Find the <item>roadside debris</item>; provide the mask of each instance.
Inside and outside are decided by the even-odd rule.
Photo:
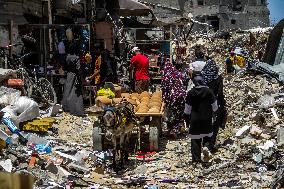
[[[269,187],[281,185],[284,179],[284,164],[283,160],[284,152],[284,133],[283,112],[284,99],[283,88],[274,77],[251,72],[237,75],[229,75],[224,77],[224,94],[226,95],[227,107],[229,113],[226,127],[218,133],[218,148],[208,163],[195,165],[191,164],[190,146],[189,139],[170,140],[164,137],[160,141],[161,150],[156,152],[132,151],[124,170],[120,172],[114,172],[112,168],[112,161],[113,155],[111,150],[103,151],[94,151],[92,138],[94,122],[98,119],[95,113],[100,109],[96,106],[90,107],[86,117],[76,117],[66,113],[61,113],[59,104],[49,110],[41,118],[37,111],[36,116],[30,117],[21,124],[21,135],[28,141],[24,145],[17,142],[17,137],[12,136],[13,131],[1,124],[0,137],[4,142],[0,155],[0,169],[7,172],[28,174],[34,178],[36,188],[84,187],[93,188],[146,188],[150,189],[173,188],[204,188],[209,187],[250,188]],[[208,51],[207,53],[219,64],[220,68],[224,70],[224,58],[233,46],[246,47],[250,54],[263,50],[269,30],[259,31],[252,31],[256,41],[250,41],[250,32],[231,32],[229,41],[216,37],[192,36],[192,41],[189,46],[189,51],[197,44],[202,43]],[[3,96],[0,90],[0,103],[7,105],[13,103],[10,97],[18,95],[17,91],[10,91]]]

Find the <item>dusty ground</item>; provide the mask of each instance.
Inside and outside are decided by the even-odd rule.
[[[248,76],[225,78],[225,91],[229,113],[229,117],[226,129],[220,131],[218,142],[218,151],[215,153],[211,162],[203,165],[194,166],[191,164],[190,143],[186,136],[180,138],[175,140],[170,140],[164,137],[161,140],[160,146],[161,150],[149,157],[151,161],[138,159],[132,154],[130,158],[129,165],[120,173],[116,174],[106,167],[100,167],[91,161],[87,161],[86,166],[91,168],[90,175],[83,180],[91,181],[107,187],[116,188],[142,188],[147,184],[156,184],[163,188],[194,188],[211,187],[216,188],[220,187],[249,188],[269,187],[269,185],[272,181],[272,177],[276,169],[269,168],[263,173],[259,172],[258,168],[261,164],[255,163],[252,158],[253,154],[257,152],[256,147],[257,144],[262,144],[269,139],[275,141],[274,127],[281,124],[283,121],[275,121],[272,115],[266,110],[262,113],[267,121],[260,126],[266,134],[270,135],[268,139],[253,136],[248,134],[244,137],[239,139],[234,137],[236,130],[245,125],[253,125],[258,123],[252,118],[261,110],[253,105],[260,97],[270,91],[279,91],[280,87],[275,80],[261,76],[250,75]],[[74,117],[64,113],[59,120],[59,138],[72,147],[78,150],[92,150],[92,125],[96,117],[90,116],[83,118]],[[282,115],[282,110],[277,108],[280,119]]]

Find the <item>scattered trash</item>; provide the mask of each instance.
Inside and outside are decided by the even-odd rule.
[[[228,115],[226,127],[218,132],[217,148],[215,154],[209,154],[206,148],[204,155],[206,161],[202,164],[193,164],[188,139],[169,140],[165,138],[158,138],[161,145],[161,150],[156,152],[142,152],[136,149],[132,151],[122,174],[114,171],[111,163],[114,156],[111,150],[103,151],[93,151],[93,123],[98,120],[97,116],[90,113],[85,118],[73,116],[60,110],[62,106],[56,105],[46,110],[40,110],[44,115],[39,115],[38,106],[27,98],[20,97],[19,91],[0,87],[0,103],[8,107],[2,122],[6,125],[9,131],[3,126],[0,131],[0,142],[3,142],[3,149],[0,154],[0,168],[8,172],[21,172],[35,178],[34,188],[72,188],[76,186],[92,188],[146,188],[150,189],[171,188],[216,188],[220,187],[235,188],[257,188],[281,185],[284,181],[284,172],[282,160],[283,156],[284,130],[282,118],[284,114],[283,109],[284,102],[282,86],[270,76],[244,72],[236,75],[224,75],[224,92],[226,96]],[[207,49],[207,53],[220,65],[220,74],[225,69],[224,54],[238,46],[243,47],[250,42],[250,33],[236,31],[230,33],[231,37],[229,40],[191,35],[192,41],[187,47],[190,52],[196,44],[203,45]],[[267,39],[267,31],[251,32],[257,40],[254,45],[248,47],[250,51],[257,51],[262,49]],[[99,91],[100,95],[113,97],[112,91]],[[129,148],[136,145],[136,139],[131,138]],[[27,140],[27,146],[16,142],[22,139]],[[103,111],[96,106],[92,106],[90,110]],[[103,147],[110,145],[107,137]],[[10,106],[17,104],[17,108]],[[19,103],[17,99],[23,99]],[[59,132],[53,132],[55,128]],[[275,171],[275,177],[271,177]]]
[[[239,137],[243,136],[247,133],[248,133],[251,126],[245,126],[243,127],[237,131],[236,135],[234,136]]]
[[[271,111],[275,119],[275,120],[279,121],[280,120],[277,114],[275,109],[274,108],[270,108]]]
[[[9,159],[8,159],[4,161],[0,161],[0,166],[6,171],[10,173],[12,170],[13,166],[12,165],[12,161]]]

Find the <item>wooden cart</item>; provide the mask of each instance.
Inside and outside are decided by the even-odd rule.
[[[149,131],[149,147],[150,151],[158,151],[159,149],[159,136],[161,135],[162,131],[162,118],[164,114],[164,104],[163,102],[161,109],[162,110],[158,113],[136,113],[134,114],[138,117],[142,117],[146,118],[146,117],[150,118]]]
[[[161,111],[158,113],[135,113],[136,116],[142,118],[148,118],[150,119],[149,130],[149,147],[150,151],[158,151],[159,149],[159,136],[161,135],[162,131],[162,118],[164,114],[164,102],[162,105]],[[100,151],[103,150],[104,137],[102,134],[102,129],[99,122],[95,122],[94,124],[93,133],[93,146],[94,150]]]

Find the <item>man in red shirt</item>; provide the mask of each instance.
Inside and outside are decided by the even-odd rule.
[[[149,89],[150,78],[149,77],[149,61],[147,57],[142,54],[141,53],[139,48],[138,47],[134,47],[133,50],[135,52],[135,56],[132,57],[131,62],[131,70],[132,70],[134,66],[135,87],[135,91],[138,93],[142,93],[144,91],[148,91]]]

